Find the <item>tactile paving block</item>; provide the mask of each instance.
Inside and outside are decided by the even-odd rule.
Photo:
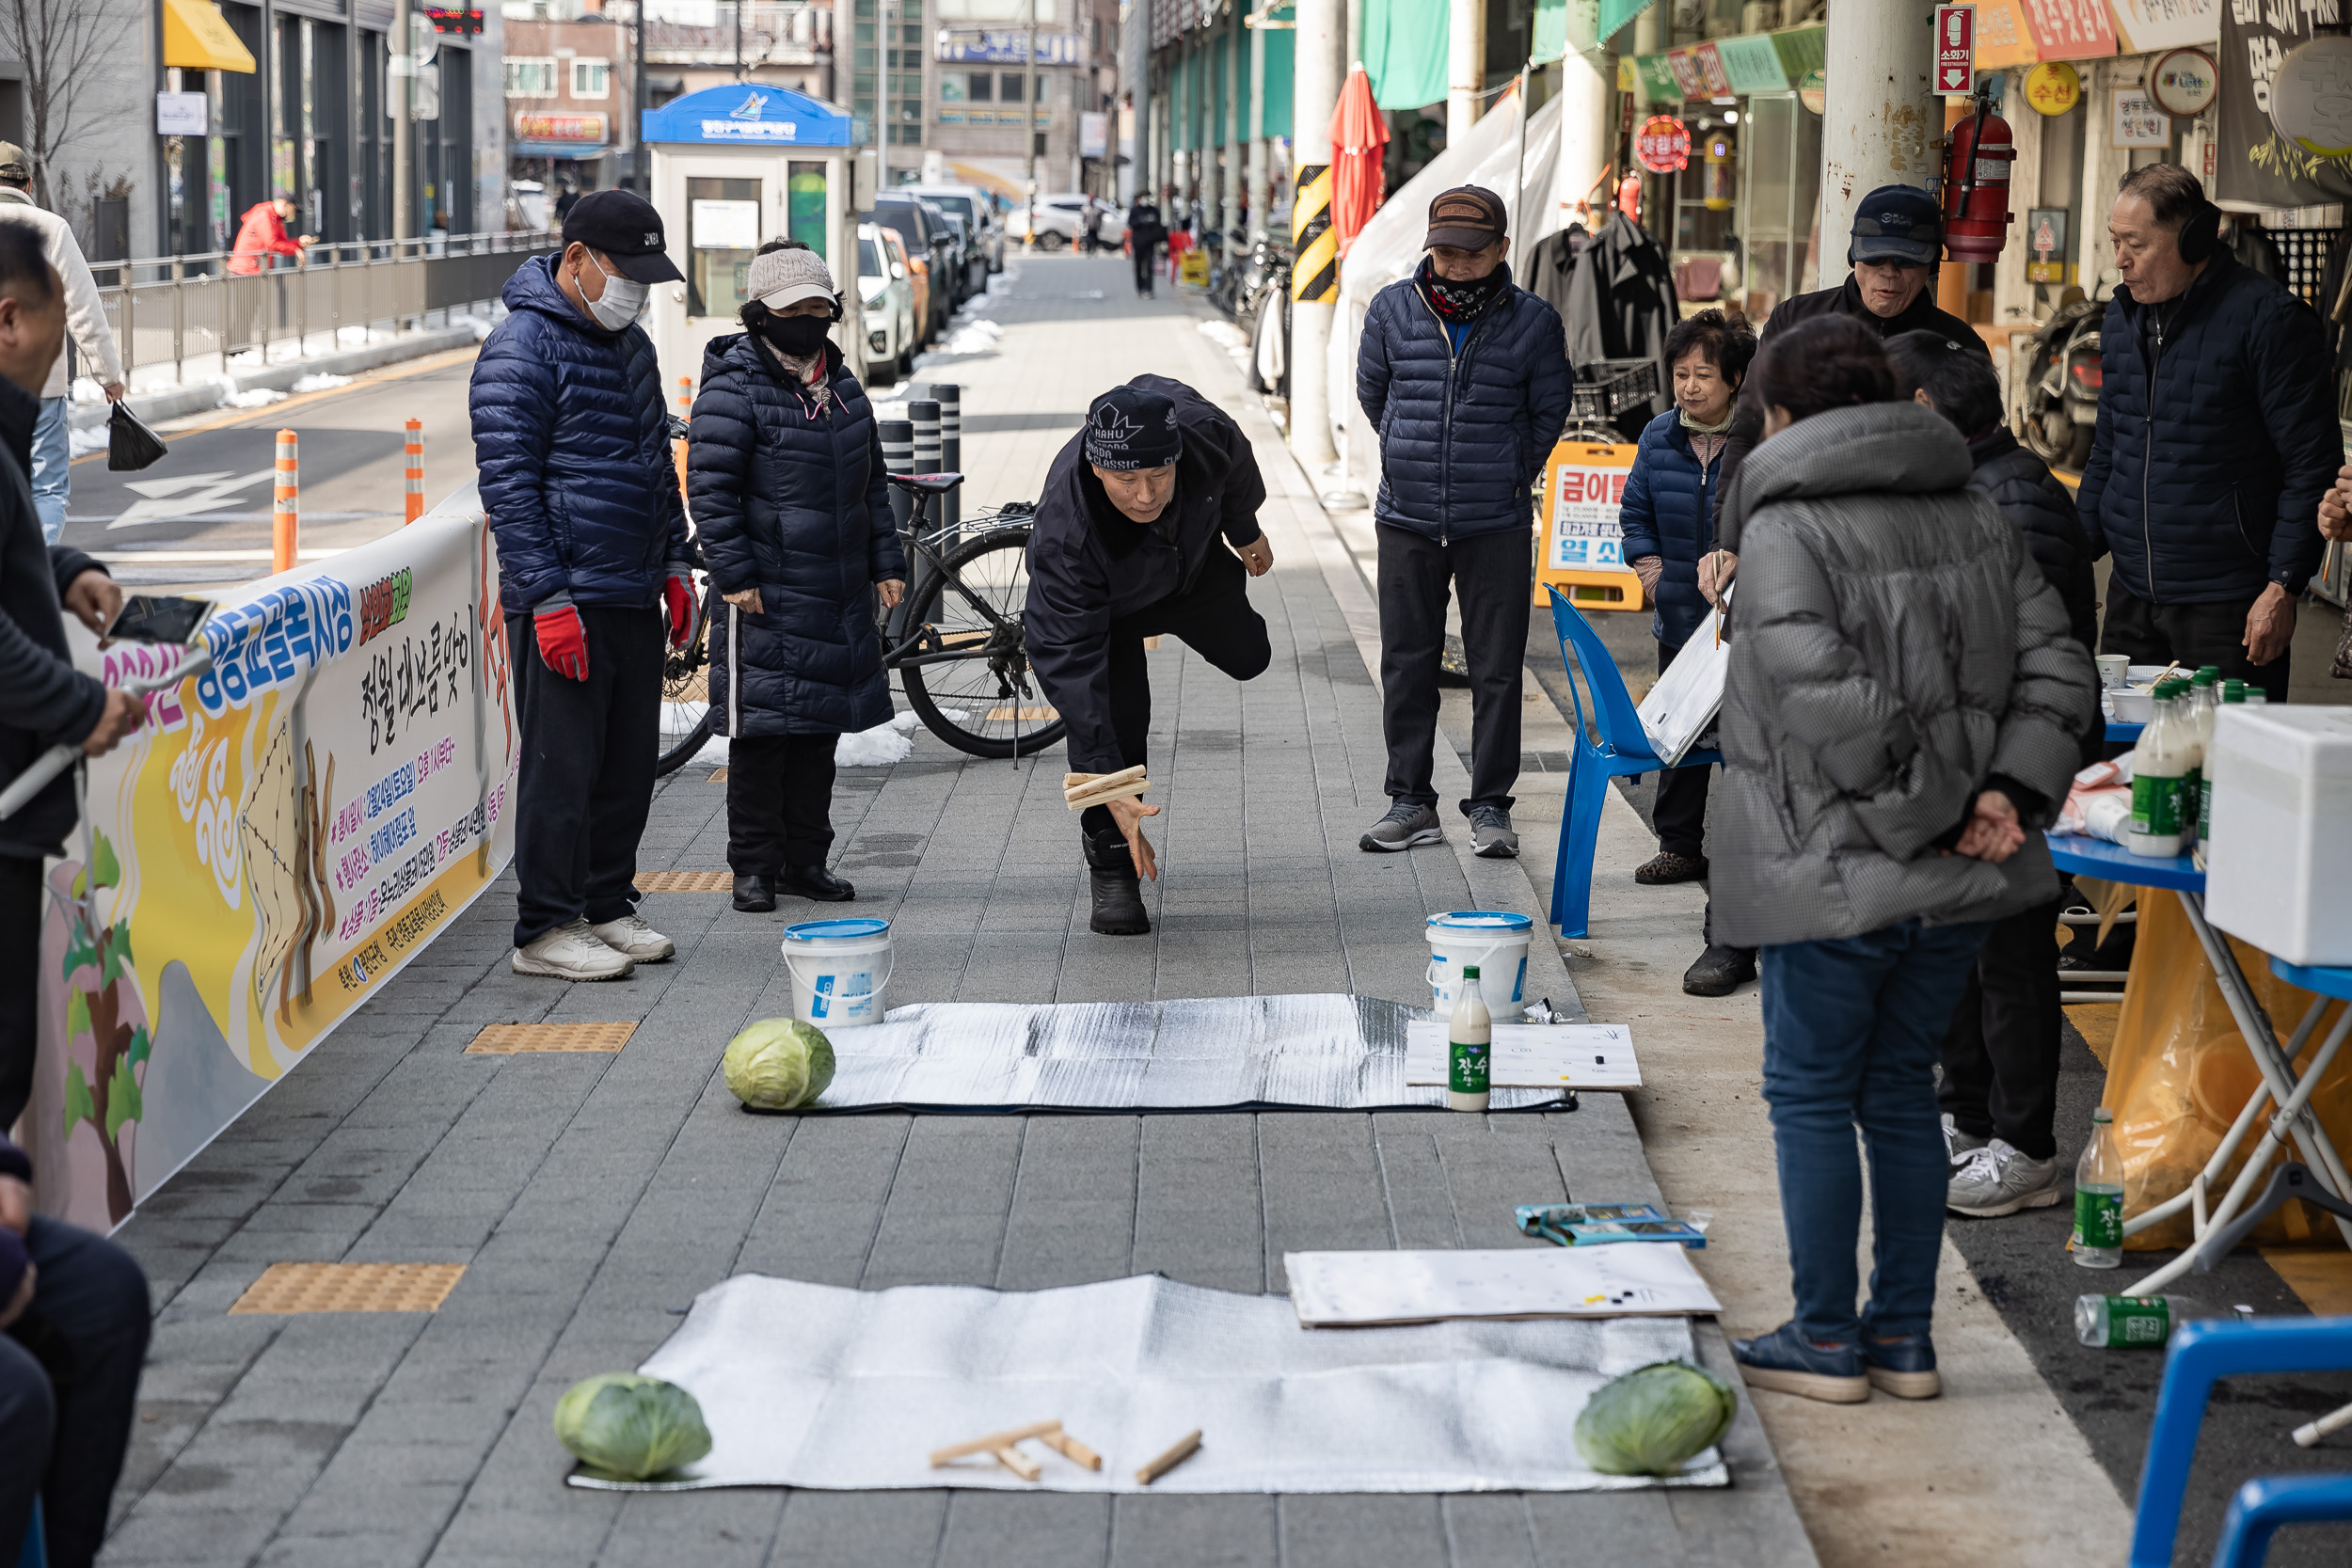
[[[633,883],[639,892],[686,892],[704,893],[731,891],[733,875],[730,871],[674,871],[639,873]]]
[[[233,1314],[436,1311],[467,1269],[464,1264],[435,1264],[283,1262],[271,1265],[228,1310]]]
[[[625,1022],[548,1022],[527,1024],[492,1024],[485,1027],[465,1049],[466,1053],[608,1053],[620,1051],[631,1036],[637,1024]]]

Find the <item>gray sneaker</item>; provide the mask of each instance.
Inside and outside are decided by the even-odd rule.
[[[1437,813],[1433,807],[1397,800],[1381,820],[1359,838],[1359,848],[1372,852],[1396,852],[1420,845],[1443,841],[1443,836]]]
[[[1485,858],[1516,858],[1519,852],[1519,839],[1513,830],[1507,810],[1494,806],[1475,806],[1470,812],[1475,855]]]
[[[1949,1164],[1956,1166],[1965,1164],[1973,1153],[1986,1147],[1988,1140],[1962,1132],[1957,1128],[1954,1117],[1949,1113],[1944,1113],[1940,1118]]]
[[[1979,1218],[2001,1217],[2026,1208],[2055,1205],[2066,1195],[2070,1182],[2057,1159],[2034,1161],[1997,1137],[1973,1154],[1953,1173],[1947,1192],[1947,1207],[1955,1212]]]

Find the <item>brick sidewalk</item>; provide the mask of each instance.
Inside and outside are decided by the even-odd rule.
[[[1569,1496],[1128,1497],[972,1493],[611,1495],[570,1491],[548,1419],[557,1395],[581,1375],[633,1367],[667,1338],[696,1292],[740,1270],[870,1289],[919,1281],[1029,1289],[1153,1271],[1222,1290],[1282,1291],[1281,1253],[1308,1246],[1509,1245],[1514,1202],[1658,1196],[1624,1105],[1593,1096],[1579,1114],[755,1117],[739,1109],[714,1070],[723,1042],[748,1019],[789,1011],[777,927],[813,912],[797,899],[769,918],[734,915],[723,894],[652,894],[645,913],[679,942],[679,958],[622,984],[568,989],[506,970],[512,881],[503,881],[125,1227],[155,1283],[160,1319],[109,1563],[1264,1563],[1811,1562],[1811,1555],[1751,1409],[1733,1432],[1731,1491]],[[996,352],[932,370],[965,386],[976,502],[1028,498],[1095,390],[1148,369],[1189,379],[1242,416],[1266,462],[1277,571],[1251,590],[1274,634],[1274,667],[1238,687],[1171,641],[1152,656],[1155,832],[1163,868],[1151,939],[1094,937],[1057,752],[1023,766],[968,761],[926,736],[898,768],[844,771],[834,801],[840,870],[898,930],[891,999],[1046,1001],[1327,990],[1425,1001],[1423,915],[1476,903],[1535,910],[1524,871],[1442,847],[1372,858],[1355,841],[1385,807],[1376,694],[1360,651],[1370,599],[1223,353],[1195,329],[1197,304],[1124,298],[1119,261],[1036,261],[991,309],[1006,329]],[[225,1309],[272,1261],[463,1262],[464,1277],[435,1314],[228,1316]],[[723,868],[723,789],[691,763],[660,790],[640,863],[644,870]],[[487,1022],[635,1021],[617,1054],[464,1055]],[[1573,998],[1549,942],[1537,942],[1530,989]],[[1460,794],[1459,760],[1440,747],[1440,793]]]

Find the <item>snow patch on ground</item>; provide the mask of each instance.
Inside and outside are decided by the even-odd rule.
[[[256,408],[265,406],[286,399],[286,392],[269,388],[258,388],[232,392],[223,400],[226,406],[240,408]]]
[[[950,331],[916,360],[917,370],[942,360],[993,353],[1003,331],[1002,325],[985,318],[952,323]]]
[[[1197,323],[1197,330],[1226,350],[1232,360],[1246,370],[1251,358],[1251,346],[1248,339],[1233,324],[1221,320],[1209,320]]]
[[[70,457],[77,458],[107,449],[110,443],[110,434],[108,426],[101,424],[86,428],[74,428],[70,431]]]
[[[298,378],[293,383],[291,389],[293,393],[304,393],[330,389],[349,385],[353,378],[349,376],[326,373],[314,373]]]

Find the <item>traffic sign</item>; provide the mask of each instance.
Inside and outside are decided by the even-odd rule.
[[[1968,96],[1975,92],[1974,65],[1975,6],[1971,5],[1940,5],[1935,8],[1935,92],[1947,96]]]

